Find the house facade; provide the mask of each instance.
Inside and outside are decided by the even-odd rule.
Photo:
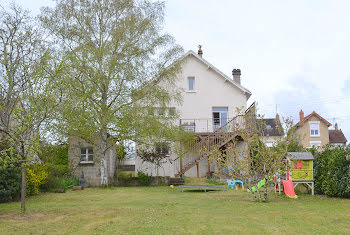
[[[211,165],[208,160],[209,152],[214,141],[218,147],[222,147],[235,138],[234,133],[231,133],[232,125],[243,120],[238,114],[238,109],[245,110],[247,106],[247,101],[251,95],[250,91],[241,85],[241,71],[237,69],[232,70],[232,77],[227,76],[203,58],[203,53],[201,49],[197,52],[189,51],[180,59],[183,60],[181,72],[177,79],[177,85],[183,92],[183,101],[181,105],[177,104],[170,104],[170,107],[174,108],[179,115],[179,124],[184,130],[196,133],[197,139],[192,152],[185,151],[182,157],[175,150],[181,148],[181,143],[169,143],[169,157],[159,170],[152,164],[145,162],[140,158],[136,156],[135,167],[135,172],[142,171],[154,176],[154,175],[177,177],[181,175],[192,177],[203,177],[215,171],[215,166]],[[194,150],[207,149],[200,154]]]
[[[305,117],[302,109],[299,113],[300,120],[296,125],[296,133],[300,136],[301,140],[301,145],[306,148],[319,147],[323,146],[327,144],[340,145],[344,145],[345,147],[347,141],[344,135],[341,130],[338,130],[338,125],[335,125],[335,130],[328,130],[333,125],[314,111]]]
[[[264,118],[262,119],[263,127],[263,133],[260,133],[261,137],[261,139],[265,144],[268,147],[273,147],[280,139],[283,135],[283,133],[281,130],[281,125],[280,118],[278,114],[276,114],[276,118]]]

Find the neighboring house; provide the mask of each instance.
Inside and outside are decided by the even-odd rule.
[[[304,112],[301,110],[299,113],[300,120],[296,125],[296,132],[300,137],[302,146],[306,148],[319,147],[330,143],[336,145],[346,145],[347,140],[341,130],[338,130],[338,126],[336,124],[335,130],[329,130],[328,128],[333,125],[314,111],[310,114],[304,117]]]
[[[346,146],[347,139],[346,138],[343,133],[341,129],[338,129],[338,125],[336,122],[335,127],[335,129],[333,130],[329,130],[329,143],[333,145],[340,146]]]
[[[272,147],[283,135],[283,133],[280,128],[281,126],[279,115],[277,113],[276,118],[266,118],[262,119],[262,124],[263,122],[264,128],[263,133],[261,133],[261,138],[267,147]]]
[[[183,101],[181,105],[175,103],[170,105],[180,116],[179,124],[187,131],[195,132],[197,137],[196,142],[192,147],[193,152],[183,151],[183,157],[180,157],[176,149],[181,147],[181,143],[171,143],[163,144],[161,148],[155,146],[155,150],[159,152],[166,152],[169,157],[162,166],[162,169],[157,169],[154,164],[146,163],[139,157],[136,158],[135,164],[135,171],[142,171],[152,175],[171,176],[171,177],[184,175],[192,177],[202,177],[215,171],[215,167],[209,163],[208,158],[210,151],[214,145],[223,148],[231,141],[235,141],[236,134],[232,131],[235,124],[243,122],[243,118],[237,114],[237,108],[246,109],[247,101],[251,95],[250,91],[241,85],[241,71],[235,68],[232,72],[233,77],[229,77],[215,67],[203,58],[203,53],[200,47],[198,53],[189,50],[180,60],[183,60],[182,70],[177,80],[177,86],[183,90]],[[199,154],[198,151],[205,149],[205,151]]]

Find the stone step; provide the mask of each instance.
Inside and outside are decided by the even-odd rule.
[[[179,178],[170,178],[169,183],[169,185],[175,185],[173,186],[182,185],[185,183],[184,180],[185,179]]]

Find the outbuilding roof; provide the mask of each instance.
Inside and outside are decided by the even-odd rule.
[[[288,152],[288,157],[292,160],[314,160],[314,158],[311,152]]]
[[[342,131],[343,130],[329,130],[329,142],[332,143],[346,143],[347,141],[347,140]]]

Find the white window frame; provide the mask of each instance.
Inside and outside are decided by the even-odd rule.
[[[310,133],[310,137],[320,137],[320,122],[318,121],[309,121],[310,132],[308,133]],[[318,130],[317,128],[318,134],[312,134],[312,130],[316,130],[317,129],[312,129],[310,128],[314,125],[317,124],[318,126]]]
[[[265,145],[267,147],[273,147],[273,144],[275,143],[271,142],[266,142]]]
[[[314,145],[317,149],[317,147],[321,147],[321,141],[310,141],[310,147],[311,149]]]
[[[213,124],[212,122],[213,127],[213,131],[216,131],[216,129],[220,128],[225,125],[226,125],[229,119],[228,118],[229,112],[229,108],[227,107],[212,107],[212,114]],[[219,118],[214,118],[214,113],[219,113]],[[224,114],[226,115],[226,119],[222,117],[223,115]],[[214,122],[219,121],[218,125]],[[221,122],[224,120],[225,123]],[[227,110],[222,110],[225,109]]]
[[[155,153],[160,154],[162,154],[166,156],[170,156],[170,143],[168,142],[156,142],[154,145],[154,149]],[[164,145],[159,147],[160,149],[157,148],[157,145]],[[158,151],[159,150],[161,151]]]
[[[196,80],[194,76],[191,76],[187,77],[187,92],[191,93],[192,91],[193,93],[196,92]],[[192,89],[190,89],[190,80],[193,80]]]
[[[94,160],[94,157],[93,148],[89,147],[83,147],[85,148],[80,148],[80,163],[94,163],[93,158]],[[91,158],[93,159],[89,161],[89,156],[93,157]],[[83,152],[84,149],[85,151],[85,153],[81,153]],[[91,150],[90,154],[89,151],[89,150]],[[84,158],[84,160],[81,159]]]

